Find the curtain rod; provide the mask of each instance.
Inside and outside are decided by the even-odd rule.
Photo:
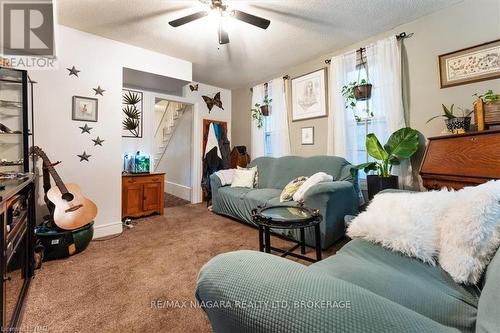
[[[402,32],[396,35],[397,40],[403,40],[407,38],[411,38],[414,34],[415,33],[410,33]],[[329,64],[331,63],[331,59],[326,59],[325,62],[325,64]],[[363,50],[366,48],[361,48],[358,50]]]

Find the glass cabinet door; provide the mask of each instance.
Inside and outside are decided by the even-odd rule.
[[[29,89],[27,72],[23,71],[0,67],[0,173],[18,172],[28,172],[33,171],[27,149],[31,146],[32,140],[31,131],[30,127],[32,122],[28,95],[32,92]]]

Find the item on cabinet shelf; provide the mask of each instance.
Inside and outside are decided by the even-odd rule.
[[[88,224],[93,221],[97,214],[97,206],[90,200],[82,195],[80,188],[77,184],[66,184],[65,185],[47,156],[40,147],[34,146],[32,150],[33,154],[40,157],[43,161],[44,166],[55,182],[57,186],[50,188],[47,192],[47,198],[53,203],[55,207],[53,216],[54,222],[59,228],[66,230],[73,230]]]
[[[81,129],[81,132],[82,130],[81,134],[87,133],[90,134],[90,129],[91,131],[92,127],[89,127],[88,124],[86,124],[83,126],[78,127]]]
[[[411,128],[407,127],[398,130],[391,134],[387,142],[383,147],[375,135],[371,133],[366,136],[366,149],[369,155],[377,161],[364,163],[353,167],[352,171],[362,170],[366,173],[372,171],[376,171],[378,175],[368,175],[368,191],[369,199],[372,199],[376,194],[382,190],[390,188],[398,188],[398,177],[391,174],[392,169],[394,165],[399,165],[401,160],[408,159],[419,149],[419,132]]]
[[[31,174],[27,173],[13,172],[0,172],[0,180],[15,179],[22,179],[27,177]]]
[[[8,127],[1,123],[0,124],[0,132],[5,133],[12,133],[12,132]]]
[[[199,87],[199,84],[193,84],[189,85],[190,89],[193,93],[193,91],[198,91]]]
[[[230,154],[231,164],[231,168],[234,169],[238,167],[238,166],[241,167],[246,168],[247,166],[250,162],[250,156],[248,155],[246,146],[234,146]]]
[[[98,118],[98,98],[93,98],[78,96],[73,96],[72,101],[72,120],[79,121],[84,121],[97,122]]]
[[[474,94],[473,96],[477,97],[477,98],[474,104],[474,109],[475,123],[479,131],[490,128],[489,126],[500,125],[500,94],[495,94],[492,90],[488,90],[487,92],[482,95]]]
[[[457,117],[454,113],[455,104],[451,104],[449,108],[442,104],[442,106],[444,113],[440,115],[435,116],[427,120],[426,124],[435,119],[441,117],[445,118],[445,122],[447,129],[450,133],[457,134],[468,132],[470,130],[471,118],[472,111],[458,107],[457,108],[462,111],[462,117]]]
[[[72,68],[67,68],[67,69],[69,72],[69,76],[75,75],[74,76],[78,77],[78,73],[82,71],[76,69],[75,66],[70,67]]]
[[[98,146],[96,145],[102,146],[102,143],[106,140],[100,139],[100,138],[98,135],[96,139],[92,139],[93,143],[94,141],[94,146]]]
[[[223,110],[224,110],[220,95],[222,94],[219,92],[217,92],[214,96],[213,98],[208,96],[203,95],[202,97],[205,102],[210,113],[214,105],[218,107]]]
[[[95,91],[95,95],[99,95],[103,96],[103,93],[107,90],[102,89],[100,86],[100,85],[96,88],[91,88]]]
[[[460,189],[466,186],[472,186],[480,184],[492,179],[496,179],[500,178],[500,138],[500,130],[486,130],[479,132],[471,132],[464,134],[442,136],[429,138],[425,154],[420,169],[420,174],[422,178],[424,187],[428,189],[440,189],[444,187],[456,189]]]
[[[164,188],[165,176],[163,173],[153,174],[122,175],[122,220],[127,218],[138,217],[149,215],[156,213],[162,215],[164,208]]]
[[[142,119],[143,115],[142,110],[142,92],[127,89],[123,89],[122,92],[122,137],[142,138]]]
[[[80,158],[80,162],[84,161],[89,162],[89,159],[92,155],[87,154],[85,150],[82,154],[76,155]]]
[[[9,161],[5,159],[1,159],[3,160],[0,160],[0,166],[16,166],[23,165],[24,161],[23,159],[20,159],[16,161]]]

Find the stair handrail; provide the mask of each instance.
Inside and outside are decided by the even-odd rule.
[[[162,152],[160,158],[159,158],[157,163],[155,163],[154,170],[156,172],[160,163],[164,156],[169,145],[169,144],[173,137],[178,126],[174,126],[172,131],[169,136],[168,140],[166,141]],[[182,118],[187,107],[187,105],[184,105],[182,109],[182,111],[178,119],[177,120],[181,119]]]
[[[164,111],[162,116],[160,122],[159,122],[154,135],[154,137],[155,139],[157,135],[159,130],[161,127],[166,114],[169,108],[170,102],[171,101],[167,101],[167,104]]]

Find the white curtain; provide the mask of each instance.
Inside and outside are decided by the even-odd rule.
[[[264,129],[263,127],[259,129],[257,126],[257,122],[251,117],[251,158],[254,159],[258,157],[264,156],[265,152],[264,139]],[[252,103],[251,108],[255,108],[254,107],[256,103],[262,104],[263,99],[265,94],[264,91],[264,84],[253,87],[252,99]]]
[[[352,109],[345,109],[345,100],[341,93],[342,87],[350,82],[358,81],[358,71],[356,67],[356,50],[332,58],[331,67],[331,107],[332,111],[329,118],[328,154],[344,157],[353,164],[365,163],[367,157],[365,152],[360,152],[358,148],[364,146],[366,132],[375,133],[382,145],[386,143],[391,133],[406,126],[402,98],[401,63],[401,52],[399,43],[394,35],[366,47],[366,54],[368,70],[368,81],[373,84],[371,99],[365,102],[361,101],[357,103],[357,110],[363,116],[363,109],[367,109],[374,114],[367,122],[356,122]],[[392,173],[399,176],[400,188],[410,188],[412,184],[411,168],[408,161],[404,161],[400,166],[393,169]]]
[[[289,130],[287,106],[285,95],[285,83],[283,78],[277,78],[269,82],[268,86],[270,99],[272,97],[271,110],[268,120],[270,123],[269,129],[271,146],[270,152],[272,157],[280,157],[290,155],[290,147]]]
[[[402,91],[401,50],[400,43],[394,35],[390,37],[379,41],[367,49],[367,57],[370,79],[374,86],[374,91],[370,102],[376,118],[379,116],[385,118],[385,131],[380,129],[381,136],[379,139],[383,145],[392,133],[406,126],[405,116],[403,104]],[[408,160],[404,160],[400,165],[393,168],[392,173],[399,176],[399,182],[400,188],[411,188],[413,184],[411,165]]]

